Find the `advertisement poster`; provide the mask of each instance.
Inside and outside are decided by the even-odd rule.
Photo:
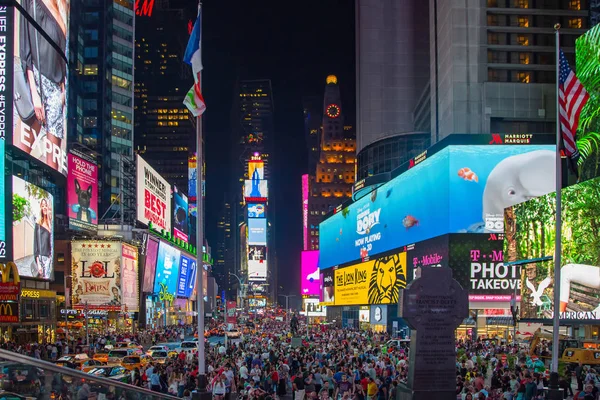
[[[302,176],[302,196],[303,218],[303,249],[306,250],[308,249],[309,238],[308,235],[308,207],[309,185],[309,178],[307,173]]]
[[[121,311],[122,298],[121,287],[121,243],[114,241],[71,241],[72,265],[72,303],[74,308],[83,308],[87,305],[91,309],[104,309],[114,311]]]
[[[127,312],[138,312],[139,310],[138,270],[138,251],[136,247],[123,243],[122,246],[122,264],[123,264],[121,276],[122,300],[123,310]]]
[[[334,305],[335,301],[335,290],[334,269],[328,269],[320,272],[321,288],[320,302],[326,305]]]
[[[251,298],[247,301],[249,302],[249,307],[254,308],[259,308],[266,307],[266,299],[264,298]]]
[[[188,161],[188,199],[189,215],[195,217],[197,216],[197,157],[195,153],[189,156]]]
[[[177,287],[177,291],[176,293],[177,297],[183,297],[183,298],[187,297],[188,291],[188,285],[190,277],[190,265],[192,260],[186,256],[182,254],[180,258],[180,264],[178,282]]]
[[[12,202],[13,222],[12,226],[13,242],[13,259],[18,268],[20,276],[48,280],[53,278],[54,267],[53,263],[54,257],[54,213],[53,196],[48,192],[13,175],[12,180]]]
[[[249,245],[248,248],[248,258],[249,260],[260,261],[265,261],[267,258],[267,247],[263,245]]]
[[[176,187],[174,187],[173,196],[173,213],[172,217],[173,225],[173,231],[174,237],[182,240],[187,243],[188,242],[189,226],[189,222],[188,215],[189,211],[188,206],[188,200],[186,196],[182,193],[178,191]]]
[[[70,230],[87,231],[93,233],[97,232],[98,213],[98,168],[96,163],[90,158],[82,154],[71,151],[68,156],[68,164],[69,172],[67,178],[67,193],[69,226]]]
[[[180,263],[181,251],[169,245],[165,242],[161,241],[159,245],[156,269],[156,276],[154,288],[154,293],[158,294],[160,301],[172,302],[176,295]]]
[[[266,280],[267,276],[267,261],[257,260],[248,260],[248,277],[249,281],[262,281]]]
[[[145,260],[143,278],[142,291],[146,293],[152,293],[154,290],[154,283],[156,268],[157,257],[159,244],[159,240],[152,237],[148,235],[146,243]]]
[[[319,251],[301,251],[301,292],[302,296],[319,296],[320,288],[320,273],[318,264]]]
[[[379,254],[409,244],[450,233],[502,233],[504,208],[524,201],[530,198],[554,191],[555,172],[554,145],[450,145],[439,151],[366,196],[360,199],[321,223],[319,241],[321,270]]]
[[[260,180],[246,180],[244,187],[244,196],[247,201],[266,201],[268,197],[268,182],[265,180]]]
[[[600,317],[600,230],[597,226],[600,215],[600,178],[596,178],[562,189],[562,232],[560,290],[560,302],[558,311],[561,319],[574,321],[593,320],[595,324]],[[507,233],[504,245],[504,256],[507,261],[529,260],[554,255],[555,247],[555,193],[530,200],[506,210]],[[554,276],[554,261],[528,263],[522,266],[521,283],[521,318],[551,319],[556,310],[553,300],[555,287]]]
[[[167,181],[161,176],[146,162],[138,155],[137,158],[137,220],[144,224],[152,223],[156,229],[171,233],[171,219],[169,215],[171,208],[171,188]]]
[[[302,309],[300,312],[301,315],[307,315],[310,317],[325,317],[327,313],[327,306],[321,306],[318,299],[304,298],[302,301]]]
[[[13,62],[11,72],[14,68],[13,87],[15,94],[13,116],[13,145],[22,151],[66,176],[67,172],[67,98],[68,91],[67,62],[69,11],[69,1],[65,0],[47,2],[37,7],[34,14],[32,1],[17,0],[28,16],[24,15],[14,6],[13,44],[14,60],[12,55],[5,57]],[[29,22],[28,18],[35,20],[45,31],[52,41],[53,45]],[[41,49],[38,55],[35,49]]]
[[[396,304],[399,299],[400,289],[406,288],[407,280],[407,257],[406,252],[401,252],[379,257],[366,262],[335,270],[334,274],[335,280],[335,305],[341,305]]]
[[[13,58],[9,52],[11,50],[4,46],[0,48],[0,58],[4,63],[4,68],[0,69],[0,80],[4,80],[6,84],[0,86],[0,95],[6,100],[0,103],[0,115],[4,116],[4,119],[0,125],[0,171],[5,171],[5,152],[7,141],[11,144],[13,121],[13,89],[11,73],[13,70]],[[4,7],[0,12],[0,24],[5,27],[0,33],[0,43],[12,43],[14,35],[13,33],[14,25],[13,11],[11,7]],[[8,255],[7,241],[6,211],[6,199],[4,195],[0,195],[0,260],[6,259]],[[0,173],[0,193],[6,193],[6,178],[4,173]]]
[[[450,261],[449,265],[453,272],[453,277],[464,288],[469,290],[469,301],[510,301],[512,295],[516,292],[517,296],[520,295],[520,266],[504,266],[503,243],[496,234],[452,234],[450,238]]]
[[[188,298],[192,297],[194,295],[195,291],[197,276],[198,269],[197,268],[197,263],[195,259],[191,258],[189,261],[189,273],[187,282],[187,286],[185,294],[185,297]],[[182,257],[184,257],[183,255],[182,253]]]
[[[226,302],[227,314],[227,323],[230,324],[236,324],[237,322],[237,311],[236,309],[237,305],[236,301],[228,301]]]
[[[387,325],[387,305],[377,305],[375,306],[371,306],[370,313],[370,323],[376,325]]]
[[[409,281],[414,279],[419,267],[428,266],[447,267],[449,262],[449,235],[444,235],[406,246],[409,267],[412,266],[413,276]]]
[[[251,203],[247,205],[248,214],[248,218],[265,218],[265,208],[266,208],[264,203]]]
[[[266,246],[267,242],[267,234],[266,236],[267,223],[266,219],[248,219],[248,243],[256,245],[262,245]]]
[[[255,160],[251,159],[248,163],[248,178],[251,180],[263,180],[265,179],[264,172],[264,162],[261,160]]]

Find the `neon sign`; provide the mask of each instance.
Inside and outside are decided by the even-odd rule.
[[[136,0],[135,2],[134,9],[136,16],[144,16],[151,17],[152,15],[154,4],[154,0]]]

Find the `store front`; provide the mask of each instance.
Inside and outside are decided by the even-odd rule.
[[[19,344],[32,343],[47,343],[56,341],[56,292],[42,289],[22,288],[20,294],[20,323],[15,332],[13,327],[13,331],[17,335],[13,335],[13,339]]]

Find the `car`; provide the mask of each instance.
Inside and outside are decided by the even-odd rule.
[[[104,366],[93,369],[87,373],[91,375],[110,379],[111,380],[119,381],[125,383],[129,383],[130,379],[130,374],[127,369],[120,365],[114,365],[110,366]]]
[[[92,356],[93,360],[98,361],[103,363],[107,363],[108,361],[108,356],[109,350],[97,350],[95,354]]]
[[[115,348],[134,348],[143,349],[143,346],[135,342],[131,341],[125,341],[123,342],[119,342],[115,343]]]
[[[136,368],[141,368],[146,365],[153,360],[150,356],[144,355],[133,355],[129,356],[125,356],[121,362],[121,366],[125,368],[130,371]]]
[[[146,355],[149,356],[151,356],[152,352],[155,351],[168,351],[169,349],[169,347],[165,345],[156,345],[151,347],[146,351]]]
[[[157,363],[162,364],[166,362],[168,360],[169,356],[168,352],[163,350],[156,350],[151,353],[152,360]]]
[[[120,363],[123,358],[127,356],[136,354],[136,350],[123,348],[124,349],[115,349],[110,351],[108,355],[108,362],[111,363]]]
[[[238,330],[234,328],[227,330],[225,333],[228,339],[240,338],[241,336],[241,332]]]
[[[179,347],[173,350],[178,353],[184,352],[187,353],[191,352],[193,353],[198,350],[198,342],[196,341],[183,341],[185,342],[181,342],[180,347]]]
[[[73,369],[81,369],[82,364],[89,360],[88,355],[84,353],[82,354],[64,355],[58,359],[55,363],[56,365]]]
[[[386,342],[386,347],[406,348],[410,347],[410,344],[411,340],[409,339],[393,339]]]
[[[95,368],[106,365],[106,363],[94,360],[95,359],[90,359],[82,363],[80,368],[82,372],[87,372],[92,369]]]
[[[35,400],[35,398],[33,397],[28,396],[24,396],[14,393],[6,391],[1,391],[0,389],[0,400]]]

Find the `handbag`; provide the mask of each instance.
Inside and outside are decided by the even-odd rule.
[[[14,80],[13,87],[14,97],[14,105],[21,120],[27,125],[31,127],[37,120],[33,103],[31,91],[26,75],[26,70],[23,66],[21,60],[15,57],[13,64]],[[40,62],[39,53],[38,33],[36,28],[35,36],[36,48],[38,63]],[[41,99],[43,104],[43,94],[40,68],[38,66],[38,72],[40,85]],[[37,21],[36,12],[36,0],[34,0],[33,11],[34,20]]]

